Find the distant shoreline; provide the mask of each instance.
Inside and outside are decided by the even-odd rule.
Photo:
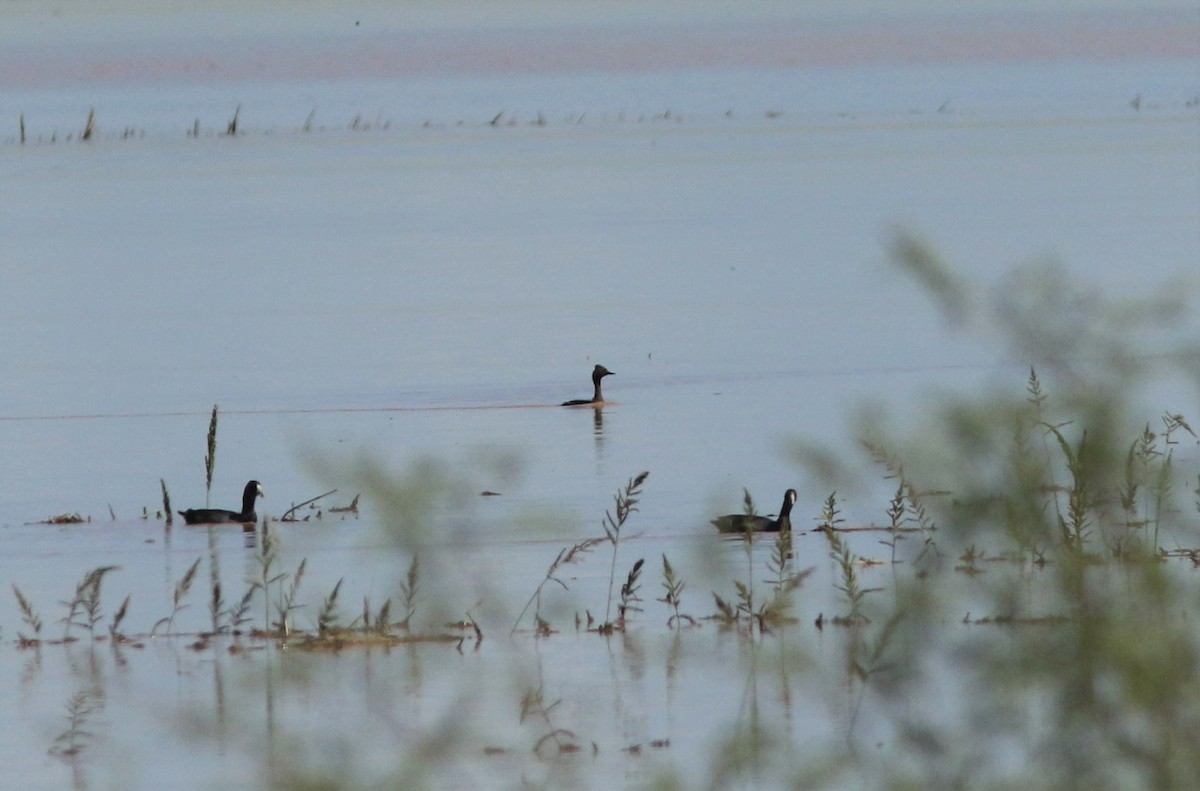
[[[1114,10],[1035,13],[848,14],[810,13],[784,8],[748,19],[713,19],[711,12],[674,17],[665,12],[631,22],[624,15],[600,24],[594,12],[573,20],[560,14],[545,24],[475,25],[449,18],[441,25],[391,18],[380,21],[355,19],[356,9],[334,17],[329,9],[296,15],[286,10],[247,12],[243,28],[229,29],[238,12],[198,14],[196,27],[188,15],[157,9],[137,17],[135,26],[121,26],[121,16],[96,15],[90,34],[88,14],[72,10],[61,16],[0,5],[0,27],[15,21],[0,48],[0,84],[7,90],[171,84],[228,84],[337,79],[607,72],[650,73],[683,70],[796,69],[965,62],[999,62],[1200,57],[1200,14],[1183,10],[1130,11]]]

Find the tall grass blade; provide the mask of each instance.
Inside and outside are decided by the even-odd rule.
[[[216,458],[218,418],[218,405],[214,404],[211,414],[207,438],[207,453],[205,457],[206,481],[206,507],[211,506],[211,489]]]
[[[165,480],[160,478],[160,483],[162,495],[163,505],[165,516],[165,524],[168,528],[173,525],[173,511],[171,507],[170,497]]]

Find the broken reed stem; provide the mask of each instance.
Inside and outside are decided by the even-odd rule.
[[[90,108],[85,127],[83,132],[80,137],[81,141],[90,141],[95,134],[94,115],[94,108]]]
[[[19,117],[19,140],[21,145],[26,144],[26,127],[23,112]]]
[[[231,137],[236,136],[238,131],[238,121],[240,113],[240,104],[238,104],[235,110],[235,112],[227,127],[226,134]]]

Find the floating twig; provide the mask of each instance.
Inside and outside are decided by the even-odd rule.
[[[332,494],[337,493],[337,488],[326,492],[301,503],[290,508],[280,517],[279,521],[287,522],[296,521],[294,514],[298,510]],[[329,509],[332,510],[352,510],[357,512],[357,505],[358,497],[356,496],[350,507],[346,509]]]

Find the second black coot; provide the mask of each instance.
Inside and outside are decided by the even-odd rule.
[[[778,517],[774,518],[757,515],[736,514],[726,515],[710,521],[722,533],[743,533],[748,530],[755,531],[777,532],[791,529],[790,512],[797,499],[797,491],[789,488],[785,493]]]

